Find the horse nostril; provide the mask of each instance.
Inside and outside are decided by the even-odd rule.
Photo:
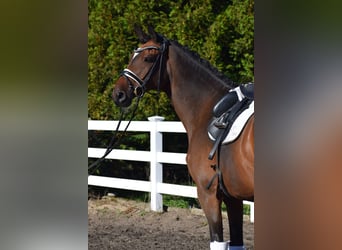
[[[122,103],[126,100],[126,96],[125,92],[121,91],[120,90],[117,94],[117,100],[121,103]]]

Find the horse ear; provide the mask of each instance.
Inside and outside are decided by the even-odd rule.
[[[154,41],[158,41],[158,35],[155,31],[153,27],[150,25],[148,25],[148,31],[151,37]]]
[[[150,36],[143,31],[141,26],[135,25],[134,28],[135,32],[137,35],[140,42],[143,43],[147,42],[150,38]]]

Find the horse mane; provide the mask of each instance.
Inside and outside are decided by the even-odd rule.
[[[217,77],[224,82],[224,84],[231,88],[234,88],[238,86],[238,84],[234,82],[221,72],[208,61],[208,60],[201,58],[199,54],[198,53],[191,50],[187,47],[180,44],[178,41],[174,40],[170,40],[173,44],[180,48],[188,55],[198,62],[206,68]]]
[[[198,53],[193,51],[186,46],[181,45],[178,41],[174,40],[169,40],[159,33],[155,33],[153,29],[152,27],[152,32],[150,32],[150,35],[146,35],[145,39],[147,40],[143,42],[147,42],[150,39],[154,39],[158,42],[161,43],[167,41],[172,43],[179,48],[185,53],[198,62],[207,69],[214,75],[219,79],[220,79],[225,86],[225,87],[234,88],[238,86],[239,86],[239,84],[234,82],[221,72],[215,67],[207,60],[200,57]],[[154,37],[152,37],[151,33],[152,33]]]

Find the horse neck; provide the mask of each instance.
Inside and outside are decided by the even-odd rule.
[[[175,45],[169,47],[169,59],[167,64],[167,68],[170,80],[171,90],[171,100],[178,116],[183,123],[189,135],[191,136],[192,132],[198,128],[201,129],[206,129],[209,120],[212,114],[212,109],[220,97],[221,97],[226,93],[229,88],[227,85],[212,72],[197,60],[190,56]]]

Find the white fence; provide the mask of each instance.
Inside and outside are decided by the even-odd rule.
[[[150,132],[150,151],[138,151],[114,149],[110,154],[106,156],[106,159],[115,159],[150,162],[150,181],[145,181],[89,175],[88,178],[88,185],[147,192],[151,192],[151,210],[156,211],[162,211],[163,203],[162,194],[166,194],[187,197],[197,198],[197,188],[194,186],[189,186],[163,183],[162,176],[163,167],[161,163],[182,164],[186,165],[186,153],[180,153],[163,152],[162,146],[163,142],[162,132],[181,133],[186,133],[186,132],[181,122],[169,121],[163,121],[164,117],[155,116],[149,118],[149,121],[132,121],[127,130],[127,131]],[[119,121],[108,121],[88,120],[88,130],[114,131]],[[106,150],[105,148],[90,148],[88,150],[88,157],[93,158],[98,158],[102,157]],[[250,221],[254,222],[254,202],[244,201],[244,204],[250,205]],[[122,121],[119,131],[123,131],[128,121]]]

